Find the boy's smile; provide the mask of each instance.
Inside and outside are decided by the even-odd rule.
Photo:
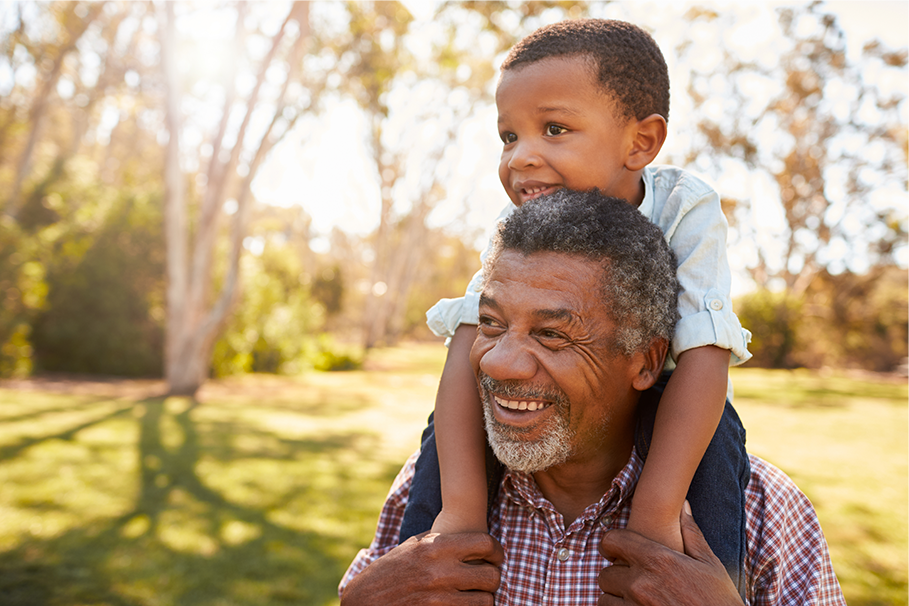
[[[625,199],[635,205],[640,204],[644,194],[640,171],[629,159],[636,151],[637,119],[621,118],[612,96],[605,93],[595,78],[592,60],[582,56],[548,58],[504,71],[497,89],[498,127],[503,146],[499,170],[500,180],[513,203],[518,206],[527,201],[563,188],[584,191],[597,187],[604,194]]]

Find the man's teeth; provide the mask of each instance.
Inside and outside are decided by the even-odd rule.
[[[524,189],[524,193],[528,195],[533,195],[541,192],[545,190],[547,188],[543,187],[540,187],[536,188]]]
[[[495,401],[501,406],[513,410],[523,410],[534,411],[545,408],[547,404],[541,402],[531,401],[526,401],[506,400],[497,396],[494,396]]]

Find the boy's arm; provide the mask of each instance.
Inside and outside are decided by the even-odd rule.
[[[483,426],[482,411],[475,375],[469,361],[469,354],[476,335],[476,326],[463,324],[457,328],[450,344],[436,399],[434,418],[440,473],[443,508],[432,528],[433,532],[451,532],[486,531],[487,497],[485,458],[485,431]]]
[[[730,351],[714,346],[702,346],[683,352],[660,400],[655,420],[652,443],[636,489],[628,527],[679,551],[683,551],[679,523],[679,517],[690,483],[722,416],[726,397]]]

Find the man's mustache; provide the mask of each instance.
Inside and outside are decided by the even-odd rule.
[[[567,397],[561,390],[552,387],[529,384],[518,381],[502,381],[494,379],[479,370],[478,377],[478,382],[483,391],[490,392],[509,399],[522,400],[544,400],[549,401],[558,406],[567,405],[568,401]]]

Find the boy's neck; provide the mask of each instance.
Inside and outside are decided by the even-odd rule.
[[[630,181],[628,190],[624,196],[617,196],[623,198],[636,208],[639,208],[645,197],[645,186],[643,176],[643,169],[633,173],[633,179]]]

